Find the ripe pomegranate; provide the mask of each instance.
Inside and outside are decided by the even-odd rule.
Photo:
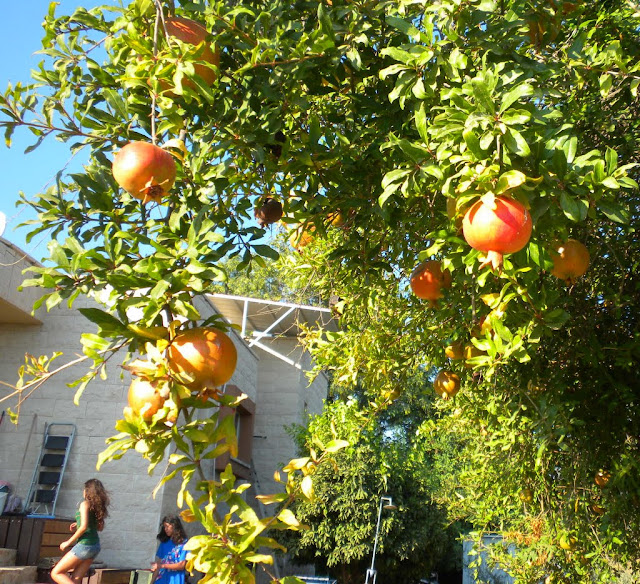
[[[208,34],[206,28],[202,24],[190,19],[179,17],[170,17],[165,19],[167,33],[171,36],[185,43],[196,46],[205,41]],[[196,64],[194,67],[196,74],[208,85],[212,85],[216,78],[216,72],[207,66]],[[206,45],[200,57],[202,61],[209,63],[218,67],[220,60],[220,55],[218,51],[214,52],[209,45]],[[193,89],[196,86],[189,80],[184,80],[182,85]]]
[[[289,241],[290,245],[299,252],[302,252],[302,249],[312,242],[314,238],[315,227],[311,224],[306,226],[300,225],[290,234]]]
[[[460,377],[456,374],[450,371],[442,370],[438,374],[433,384],[435,392],[444,399],[448,399],[458,393],[460,386]]]
[[[275,199],[268,197],[264,201],[260,207],[255,209],[254,214],[259,226],[262,227],[278,222],[283,216],[283,208],[281,203]]]
[[[128,402],[129,406],[134,413],[141,415],[145,421],[150,421],[155,414],[163,407],[165,400],[156,390],[158,383],[140,378],[134,378],[130,385],[128,393]]]
[[[491,264],[494,269],[499,269],[503,261],[503,254],[514,253],[524,248],[530,239],[532,228],[531,216],[525,207],[518,201],[502,196],[484,197],[475,203],[467,212],[463,220],[463,234],[466,241],[471,247],[487,254],[480,267],[484,267]]]
[[[233,376],[237,361],[237,351],[233,342],[227,334],[219,329],[198,327],[184,331],[176,336],[169,346],[167,353],[169,368],[173,374],[179,375],[186,386],[199,391],[205,388],[211,388],[223,385]]]
[[[463,345],[461,341],[456,341],[449,345],[445,349],[445,354],[449,359],[454,360],[460,360],[464,358],[464,349]]]
[[[410,286],[414,294],[419,298],[429,300],[433,307],[437,307],[437,300],[443,296],[443,289],[448,289],[451,285],[451,273],[447,270],[442,270],[441,263],[436,260],[429,260],[422,263],[415,268],[410,277]]]
[[[127,144],[117,153],[113,161],[112,170],[114,178],[118,184],[135,198],[141,200],[145,203],[149,201],[157,201],[169,192],[174,183],[176,175],[176,167],[173,157],[168,152],[157,146],[147,142],[135,141]]]
[[[590,261],[590,255],[586,247],[580,242],[574,239],[569,239],[565,242],[554,246],[554,248],[550,253],[554,265],[551,272],[554,276],[571,284],[572,284],[587,271]]]

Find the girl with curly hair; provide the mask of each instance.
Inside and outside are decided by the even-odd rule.
[[[75,531],[71,537],[60,544],[60,549],[67,552],[54,567],[51,572],[51,577],[56,584],[79,584],[89,569],[93,560],[98,554],[100,550],[100,544],[98,532],[103,530],[110,502],[110,498],[101,481],[97,479],[90,479],[84,483],[83,499],[76,514],[76,522],[71,524],[70,529]]]
[[[154,584],[185,584],[186,576],[186,561],[187,551],[183,548],[188,539],[180,519],[176,516],[165,516],[162,521],[161,527],[157,537],[160,543],[156,553],[156,560],[151,566],[154,573]]]

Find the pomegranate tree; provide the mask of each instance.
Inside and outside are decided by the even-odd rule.
[[[486,253],[480,268],[490,265],[495,269],[499,269],[502,264],[504,254],[514,253],[524,248],[530,239],[532,228],[531,216],[524,205],[518,201],[504,196],[491,196],[483,197],[468,210],[463,220],[463,235],[468,244],[473,248]]]
[[[175,162],[171,154],[156,145],[147,142],[135,141],[127,144],[117,153],[113,161],[112,170],[114,178],[118,184],[135,198],[141,200],[145,203],[149,201],[157,201],[167,194],[174,184],[176,173],[176,167]]]

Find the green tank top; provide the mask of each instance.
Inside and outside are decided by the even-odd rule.
[[[99,538],[97,526],[97,520],[93,511],[89,511],[89,519],[87,528],[83,534],[77,542],[84,545],[94,545],[99,543]],[[75,515],[77,525],[79,528],[81,521],[81,513],[79,509]]]

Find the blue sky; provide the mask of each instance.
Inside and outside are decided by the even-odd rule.
[[[64,166],[70,157],[67,146],[50,137],[34,152],[24,155],[24,148],[33,142],[27,129],[19,129],[14,135],[11,149],[5,148],[3,132],[0,147],[0,211],[7,216],[7,224],[3,237],[20,247],[39,260],[46,255],[47,236],[39,235],[29,245],[25,241],[26,229],[14,230],[18,224],[35,216],[24,206],[15,207],[20,190],[30,197],[43,190],[52,180],[58,170]],[[26,83],[30,78],[30,72],[43,57],[34,53],[40,49],[42,34],[41,24],[48,10],[49,2],[45,0],[24,0],[4,3],[3,14],[6,25],[0,40],[0,52],[3,56],[0,66],[0,91],[5,92],[8,82],[14,84],[19,81]],[[57,14],[70,14],[80,5],[88,8],[103,4],[117,4],[109,0],[58,0]]]

